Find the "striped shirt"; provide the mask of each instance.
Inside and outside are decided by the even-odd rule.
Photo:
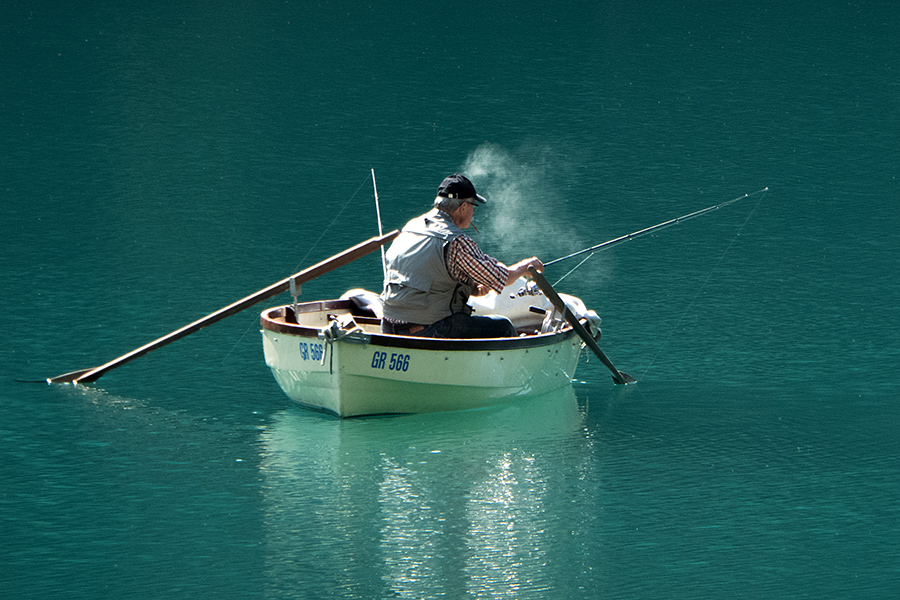
[[[450,243],[447,256],[447,264],[449,273],[452,278],[463,283],[468,283],[470,278],[476,283],[500,293],[506,285],[506,281],[509,274],[507,267],[492,257],[485,254],[471,238],[466,235],[460,235]]]

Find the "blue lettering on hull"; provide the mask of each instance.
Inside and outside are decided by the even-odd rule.
[[[392,353],[388,356],[387,352],[375,351],[372,359],[371,368],[375,369],[407,372],[410,364],[410,356],[406,354]]]

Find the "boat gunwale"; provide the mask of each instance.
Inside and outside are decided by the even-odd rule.
[[[513,338],[483,338],[471,339],[449,338],[430,338],[380,333],[365,333],[367,344],[376,346],[408,349],[446,351],[480,351],[526,349],[552,346],[568,341],[576,335],[574,330],[567,324],[560,331]],[[283,318],[288,309],[294,310],[291,304],[267,309],[261,314],[260,323],[264,330],[302,337],[317,338],[321,329],[297,324],[276,321],[270,314],[281,313],[276,316]],[[304,314],[334,310],[351,310],[355,305],[349,300],[326,300],[297,304],[298,314]],[[361,319],[366,317],[355,316]]]

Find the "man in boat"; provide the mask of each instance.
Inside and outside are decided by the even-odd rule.
[[[542,272],[543,264],[537,257],[531,257],[509,266],[485,254],[465,232],[470,226],[477,206],[486,204],[486,199],[478,194],[470,180],[459,173],[444,179],[439,186],[432,210],[409,221],[386,253],[387,272],[382,299],[385,306],[381,332],[402,335],[449,338],[515,337],[517,333],[509,318],[498,316],[472,316],[472,309],[467,303],[470,296],[484,294],[491,290],[501,293],[503,289],[527,273],[530,265]]]

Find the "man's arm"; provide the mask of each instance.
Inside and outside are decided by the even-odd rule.
[[[486,293],[491,289],[501,294],[502,289],[528,273],[528,266],[534,266],[540,273],[543,268],[542,262],[536,257],[525,259],[509,267],[493,258],[483,253],[474,241],[464,235],[457,238],[451,242],[448,254],[448,268],[452,277],[463,282],[467,276],[472,278],[479,287],[479,295]]]
[[[509,272],[507,266],[482,252],[475,242],[466,235],[461,235],[452,241],[448,250],[447,264],[450,275],[456,280],[462,282],[473,280],[481,288],[487,288],[482,292],[479,288],[479,293],[485,293],[491,289],[500,292],[505,287]]]

